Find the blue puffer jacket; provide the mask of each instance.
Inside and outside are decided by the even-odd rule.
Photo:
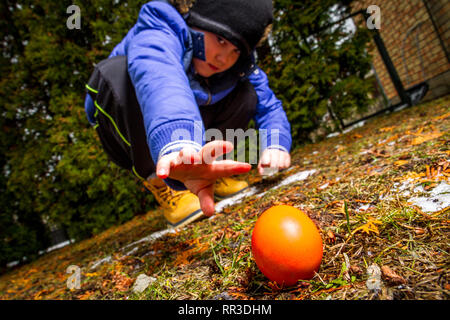
[[[204,128],[198,106],[217,102],[233,90],[239,80],[248,78],[255,89],[258,98],[257,111],[254,119],[258,129],[267,129],[267,147],[278,148],[289,152],[291,145],[290,125],[280,102],[269,87],[266,74],[253,63],[249,62],[240,75],[241,79],[232,76],[220,75],[215,85],[207,90],[194,78],[191,63],[192,57],[202,55],[203,41],[196,41],[199,34],[189,28],[182,17],[174,7],[162,1],[151,1],[141,8],[137,22],[122,41],[115,47],[110,56],[127,55],[128,69],[141,109],[152,159],[156,163],[161,156],[181,149],[187,145],[199,150],[205,142],[203,138]],[[94,123],[93,116],[95,109],[92,100],[88,95],[85,102],[85,108],[90,122]]]

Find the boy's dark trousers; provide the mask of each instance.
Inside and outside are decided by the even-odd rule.
[[[112,161],[121,167],[132,171],[140,177],[145,179],[155,172],[156,167],[151,157],[147,142],[143,119],[139,104],[127,70],[127,56],[117,56],[102,61],[97,65],[88,82],[89,88],[88,92],[95,103],[96,109],[95,117],[97,124],[96,129],[104,149]],[[250,120],[256,112],[257,96],[255,90],[249,81],[239,83],[233,91],[216,104],[199,107],[205,129],[214,128],[220,130],[224,138],[226,137],[226,129],[246,129]]]

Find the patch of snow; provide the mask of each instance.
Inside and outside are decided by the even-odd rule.
[[[366,205],[361,205],[361,206],[357,208],[357,211],[361,212],[362,210],[363,212],[368,210],[368,209],[372,207],[370,204],[364,204]]]
[[[143,258],[147,256],[154,255],[160,252],[161,251],[159,251],[151,250],[153,251],[149,251],[145,253],[145,254],[140,257]]]
[[[48,253],[55,250],[62,248],[75,242],[74,238],[57,244],[48,248],[45,250],[40,250],[37,255],[41,255],[45,253]],[[6,265],[7,268],[11,268],[18,265],[20,262],[20,260],[16,260],[8,263]],[[22,261],[26,261],[27,259],[28,258],[24,256],[23,258],[22,256]]]
[[[91,267],[90,270],[94,270],[95,269],[100,265],[107,262],[111,262],[111,256],[106,256],[108,257],[99,260],[95,262],[94,263]]]
[[[329,185],[328,181],[327,183],[326,183],[318,188],[320,189],[321,190],[322,190],[328,187]]]
[[[414,197],[410,199],[411,203],[420,207],[423,212],[436,212],[444,209],[450,206],[450,185],[443,181],[439,185],[434,188],[428,193],[429,197],[424,196],[420,197]]]
[[[220,212],[225,207],[236,203],[240,200],[246,197],[249,197],[255,194],[259,190],[255,187],[252,187],[232,197],[228,198],[216,203],[215,210],[216,208],[216,212]],[[215,215],[213,215],[208,219],[214,219]]]
[[[267,177],[273,176],[275,174],[279,172],[278,168],[264,167],[263,170],[263,175],[262,173],[263,179]]]
[[[334,132],[329,134],[325,137],[327,138],[336,137],[334,136],[339,136],[340,134],[340,132]]]
[[[150,242],[156,240],[169,233],[175,233],[175,230],[172,228],[168,228],[163,230],[155,232],[146,237],[127,245],[121,248],[120,251],[123,251],[128,248],[132,247],[132,249],[125,253],[122,257],[122,258],[133,254],[139,249],[139,245],[143,242]],[[111,262],[112,261],[112,257],[111,256],[107,256],[107,257],[99,260],[93,263],[92,267],[89,269],[94,270],[100,265],[107,262]],[[155,254],[155,251],[151,251],[145,255],[154,254]]]
[[[281,182],[280,184],[273,188],[274,189],[276,189],[294,182],[303,180],[307,179],[310,175],[314,174],[318,170],[312,169],[314,170],[309,170],[300,172],[288,177],[282,181]]]
[[[395,108],[394,112],[397,112],[402,110],[406,108],[407,107],[409,106],[406,104],[400,106],[396,108]]]
[[[345,134],[357,128],[362,127],[367,123],[365,122],[367,121],[363,120],[351,126],[343,131],[343,134]],[[330,138],[333,137],[338,136],[342,133],[338,132],[334,132],[327,135],[326,138]],[[394,111],[399,111],[406,107],[404,106],[402,106],[398,108]]]
[[[283,171],[288,172],[294,170],[295,168],[296,167],[292,166],[291,167]]]
[[[263,197],[268,191],[275,190],[281,187],[297,181],[305,180],[307,178],[311,175],[315,173],[317,170],[313,169],[314,170],[311,170],[299,172],[282,180],[278,185],[274,187],[270,190],[264,192],[257,195],[259,197]]]
[[[382,194],[379,196],[379,200],[382,201],[386,200],[390,200],[393,198],[384,194]]]
[[[222,209],[229,205],[235,204],[236,203],[240,200],[246,197],[251,196],[257,193],[257,189],[256,187],[252,187],[232,197],[223,200],[215,204],[215,211],[218,212],[222,211]],[[210,218],[214,217],[214,215]]]
[[[21,262],[17,260],[15,261],[13,261],[6,264],[7,268],[11,268],[19,264]]]
[[[410,197],[409,202],[413,205],[420,207],[423,212],[436,212],[444,209],[450,206],[450,185],[445,181],[441,181],[440,184],[431,190],[427,191],[422,185],[414,186],[414,179],[408,179],[400,183],[394,183],[394,192],[399,192],[402,196]],[[379,200],[392,200],[392,197],[383,195]],[[416,194],[423,194],[420,196],[412,196]]]
[[[39,251],[39,255],[40,255],[44,253],[48,253],[55,250],[62,248],[70,244],[76,242],[74,241],[76,240],[72,239],[70,240],[69,240],[62,242],[50,247],[45,250],[43,250]]]
[[[174,233],[177,231],[176,230],[172,228],[168,228],[163,230],[155,232],[146,237],[127,245],[120,249],[123,250],[124,250],[130,247],[135,246],[143,242],[151,242],[156,240],[160,238],[169,233]]]
[[[412,183],[413,183],[413,179],[407,179],[401,183],[396,182],[393,186],[398,190],[396,191],[404,191],[406,189],[410,188]]]
[[[139,247],[134,247],[134,248],[126,253],[125,253],[123,257],[130,256],[133,254],[137,251],[138,251]]]

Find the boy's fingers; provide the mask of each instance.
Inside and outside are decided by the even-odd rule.
[[[281,161],[280,159],[283,168],[287,168],[290,167],[290,156],[289,154],[285,152],[281,152]]]
[[[213,215],[215,213],[214,192],[213,186],[212,184],[200,190],[197,194],[198,198],[199,198],[200,204],[201,209],[205,215],[209,217]]]
[[[270,165],[270,158],[271,152],[268,150],[267,150],[264,152],[263,153],[260,163],[262,167],[265,167]]]
[[[260,175],[265,175],[266,173],[266,172],[265,168],[270,167],[271,163],[271,151],[267,149],[267,150],[264,151],[258,165],[258,171]]]
[[[215,177],[223,177],[240,174],[245,173],[251,170],[251,165],[247,163],[234,161],[232,160],[224,160],[222,161],[217,161],[212,164],[211,171]]]
[[[284,168],[285,163],[284,159],[285,160],[284,152],[282,152],[278,151],[278,155],[277,164],[279,168]]]
[[[224,154],[226,154],[232,151],[234,147],[232,143],[227,141],[216,140],[206,144],[202,149],[201,151],[202,159],[203,163],[207,164],[211,164],[219,157]]]
[[[266,172],[266,168],[268,167],[262,167],[259,169],[259,173],[262,177],[263,176],[267,174]]]
[[[259,174],[262,175],[263,173],[263,169],[261,163],[260,161],[257,167]]]
[[[285,168],[289,168],[290,167],[291,161],[289,154],[286,158],[285,163]]]
[[[291,163],[290,154],[283,151],[277,150],[266,150],[263,154],[258,165],[258,172],[263,176],[270,169],[271,171],[280,169],[284,169],[290,167]]]
[[[170,173],[172,167],[181,164],[181,160],[180,153],[182,152],[174,152],[160,158],[158,162],[157,163],[156,170],[156,174],[159,178],[164,179],[168,177]]]
[[[185,148],[181,150],[179,155],[182,163],[185,164],[196,164],[201,162],[201,157],[197,151],[195,149],[191,148]]]
[[[280,164],[280,155],[278,151],[276,150],[274,150],[274,151],[270,153],[270,158],[271,156],[270,163],[270,168],[273,169],[278,169],[278,168]]]
[[[156,171],[156,174],[159,178],[164,179],[168,177],[170,173],[170,160],[162,158],[159,162],[158,160]]]

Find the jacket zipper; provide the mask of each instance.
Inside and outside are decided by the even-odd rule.
[[[212,95],[210,90],[209,88],[209,84],[207,79],[203,79],[205,80],[203,81],[205,85],[204,87],[206,90],[208,95],[208,99],[206,103],[206,105],[209,105],[210,104],[212,99]]]
[[[206,88],[208,95],[208,99],[206,103],[206,105],[209,105],[212,99],[212,95],[209,89],[210,88]]]

